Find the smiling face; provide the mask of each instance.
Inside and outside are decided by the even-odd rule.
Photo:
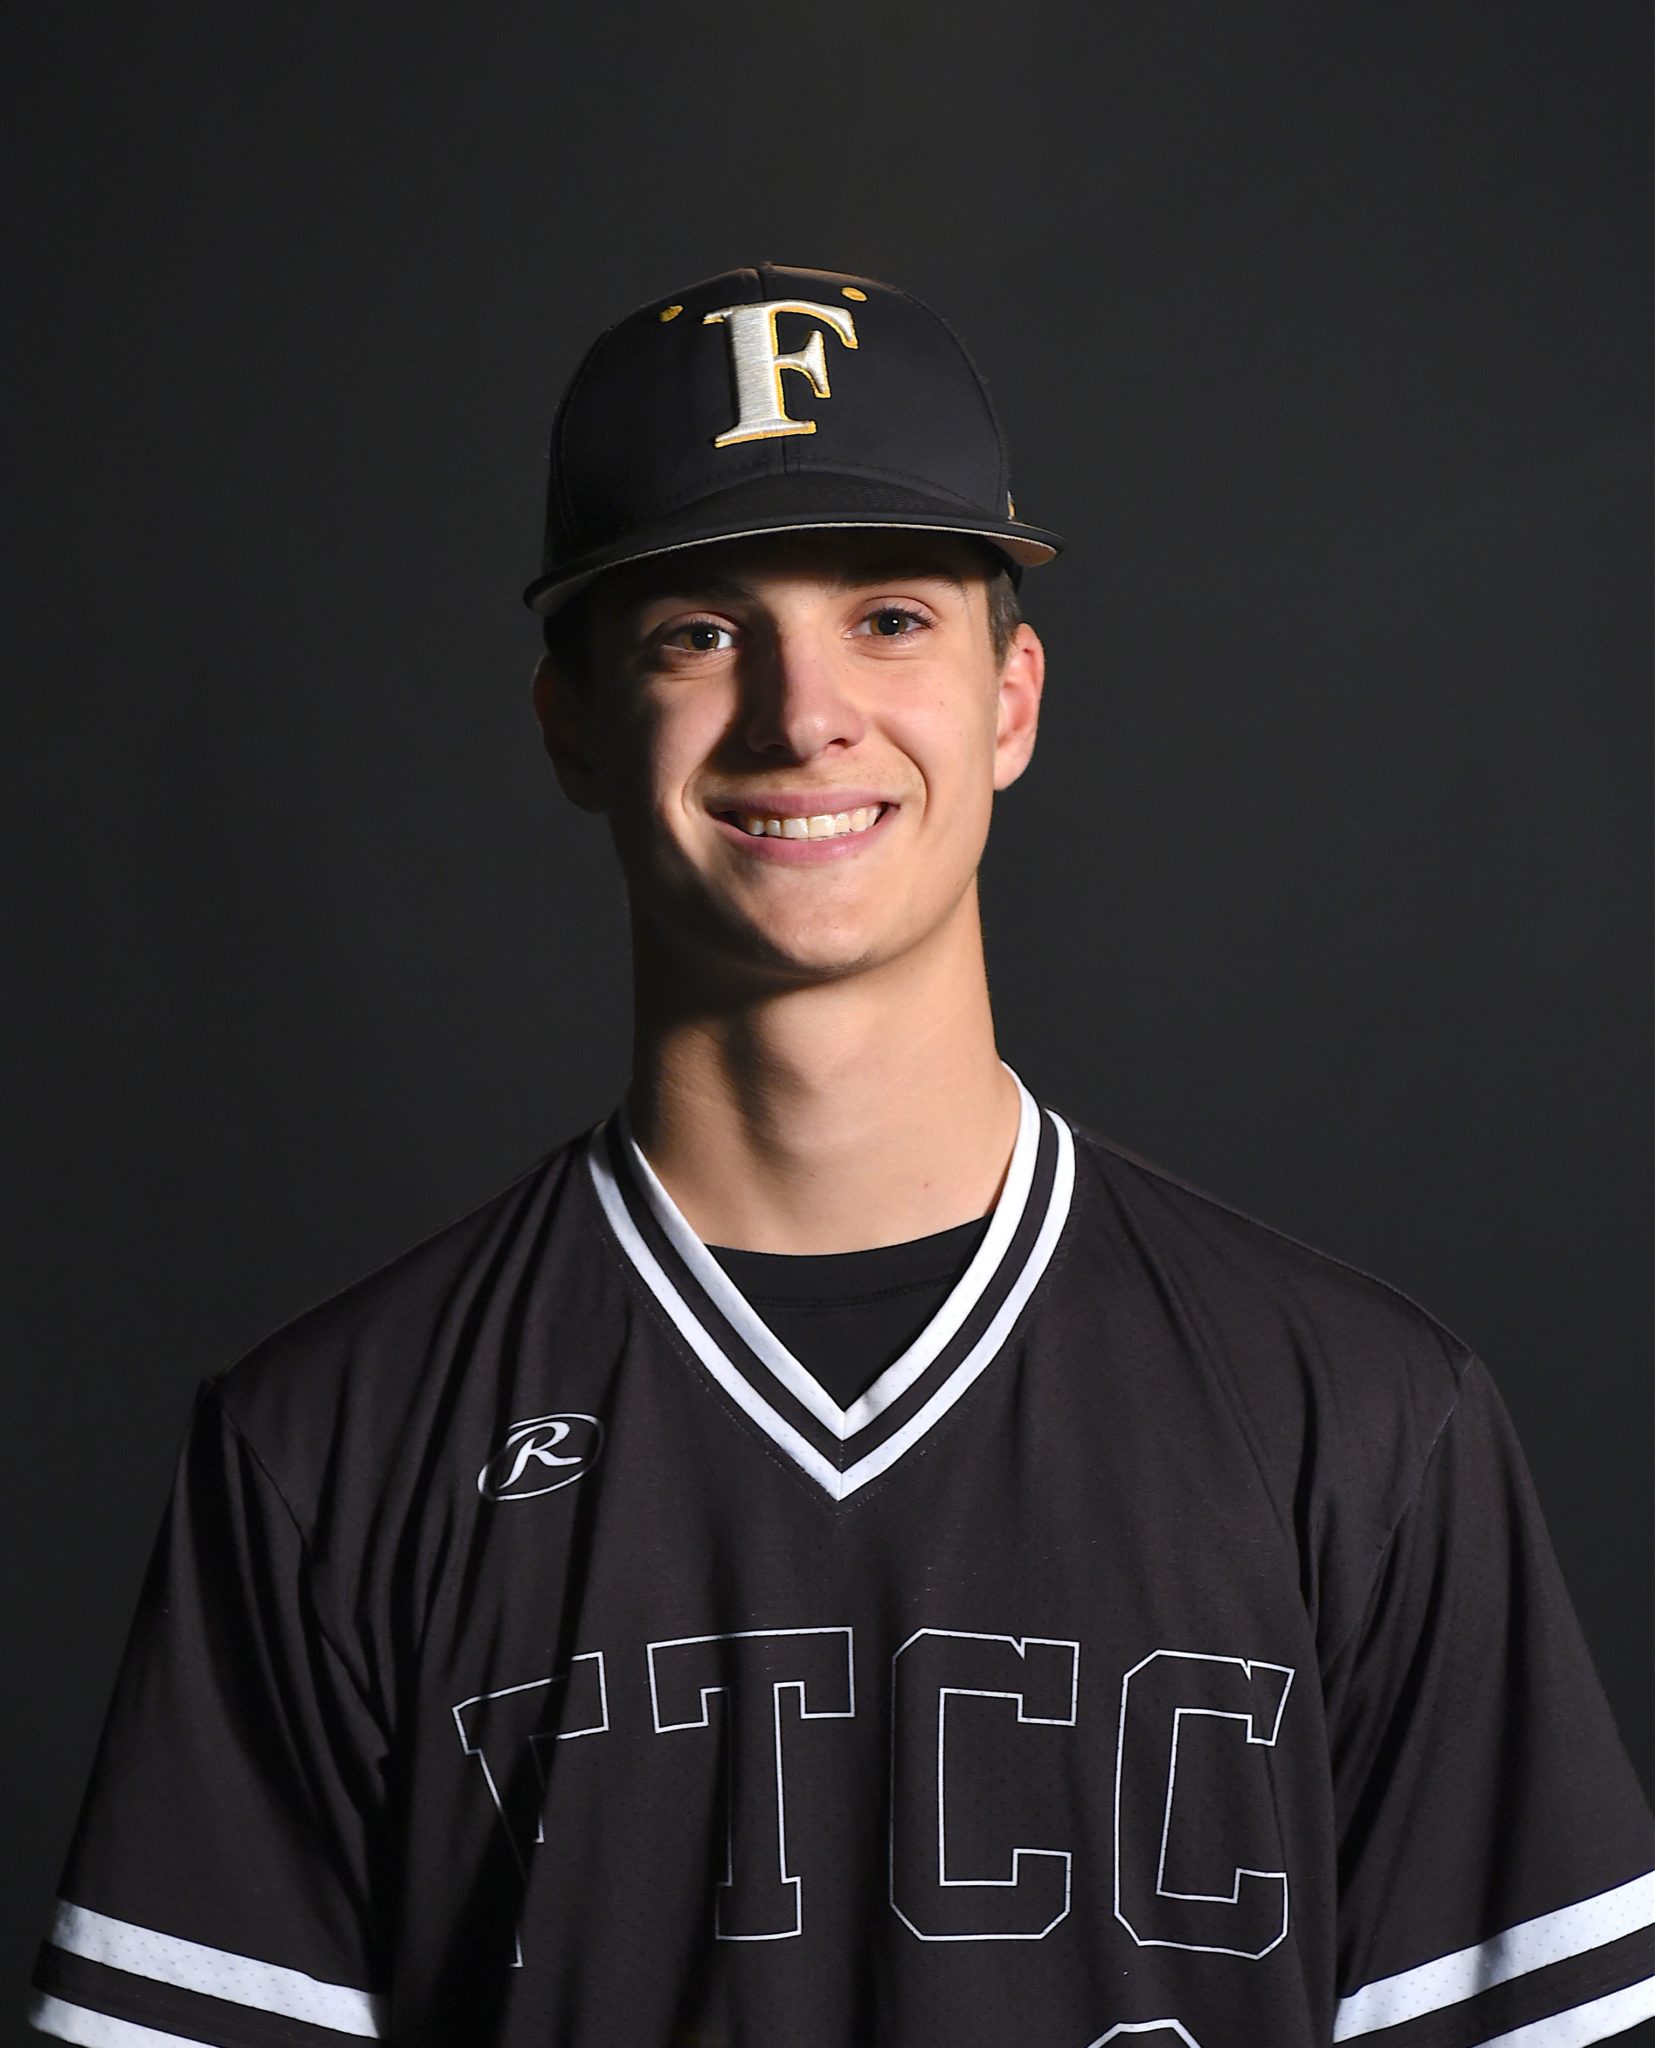
[[[1018,777],[1033,747],[1044,662],[1036,635],[1020,624],[1001,658],[991,636],[984,551],[948,535],[846,531],[784,534],[697,546],[610,574],[594,594],[584,678],[542,663],[536,703],[561,783],[579,804],[607,814],[628,887],[636,945],[701,983],[737,993],[845,978],[976,928],[975,880],[995,792]]]

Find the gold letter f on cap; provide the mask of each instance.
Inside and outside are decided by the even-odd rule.
[[[780,313],[804,314],[831,329],[849,350],[859,347],[852,315],[840,307],[800,300],[782,300],[730,306],[704,315],[703,325],[725,324],[729,335],[739,414],[735,427],[713,439],[716,448],[762,438],[816,433],[816,422],[793,420],[785,411],[780,372],[791,369],[807,377],[817,397],[830,397],[822,331],[816,328],[805,347],[793,353],[779,353],[775,321]]]

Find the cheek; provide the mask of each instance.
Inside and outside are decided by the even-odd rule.
[[[972,700],[963,717],[958,720],[953,757],[953,770],[951,835],[959,845],[963,862],[974,870],[982,856],[991,823],[996,767],[997,697],[985,694]]]
[[[610,732],[606,786],[612,798],[617,837],[635,846],[679,838],[688,815],[696,809],[694,792],[700,772],[717,748],[726,724],[720,707],[706,699],[661,703],[644,699]]]
[[[986,818],[992,799],[997,724],[995,704],[974,697],[962,704],[957,697],[943,697],[926,707],[925,715],[911,721],[906,738],[906,749],[919,768],[926,785],[929,803],[946,804],[950,819],[957,819],[964,829],[971,829],[979,815]]]

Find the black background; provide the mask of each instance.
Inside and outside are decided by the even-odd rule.
[[[545,434],[556,392],[592,332],[635,302],[759,258],[872,273],[913,289],[957,324],[988,373],[1012,438],[1019,510],[1072,542],[1025,590],[1053,664],[1042,750],[997,817],[985,898],[1002,1048],[1039,1094],[1135,1150],[1413,1294],[1485,1356],[1515,1415],[1589,1639],[1639,1768],[1650,1768],[1649,277],[1648,15],[1633,4],[1211,5],[882,0],[826,8],[61,4],[10,17],[4,187],[16,340],[6,466],[28,520],[6,602],[14,1161],[6,1242],[8,1786],[4,2000],[12,2012],[45,1914],[192,1387],[267,1330],[491,1192],[612,1102],[625,1076],[625,925],[601,826],[563,805],[537,746],[526,693],[538,630],[515,594],[536,567]]]

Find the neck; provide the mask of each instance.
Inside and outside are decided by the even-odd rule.
[[[635,1043],[629,1106],[636,1140],[693,1230],[705,1242],[759,1251],[806,1253],[860,1250],[931,1234],[982,1216],[993,1206],[1011,1156],[1018,1124],[1018,1093],[995,1048],[975,897],[944,943],[864,973],[719,1002],[692,994],[683,961],[635,953]]]

